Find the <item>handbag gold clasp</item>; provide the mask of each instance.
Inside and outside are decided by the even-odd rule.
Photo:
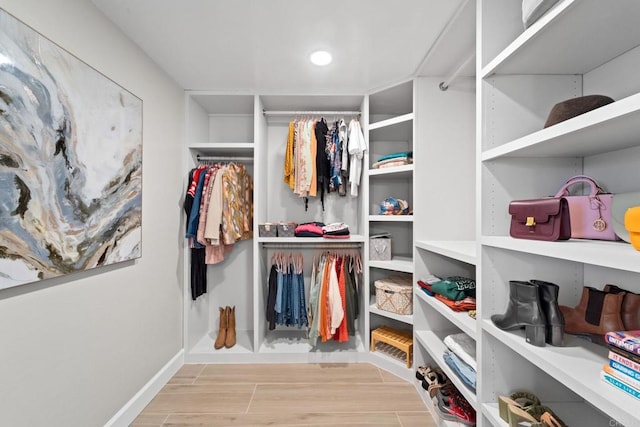
[[[534,218],[535,217],[528,216],[530,217],[527,217],[526,223],[525,225],[529,227],[532,227],[536,225]]]

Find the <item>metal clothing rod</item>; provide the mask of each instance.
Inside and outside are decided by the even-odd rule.
[[[266,116],[283,116],[306,115],[325,115],[329,116],[344,115],[359,115],[362,113],[359,111],[285,111],[267,110],[263,110],[263,114]]]
[[[293,243],[289,244],[285,243],[262,243],[262,248],[275,249],[295,249],[299,250],[310,249],[359,249],[363,242],[339,243],[325,243],[317,242],[319,243],[307,244],[309,243],[297,244]]]
[[[253,157],[239,156],[208,156],[196,155],[197,161],[209,161],[232,162],[253,162]]]
[[[442,81],[439,85],[440,90],[446,91],[451,83],[455,80],[468,64],[475,59],[475,53],[474,53],[468,57],[457,69],[452,72],[450,76],[446,77],[444,81]]]

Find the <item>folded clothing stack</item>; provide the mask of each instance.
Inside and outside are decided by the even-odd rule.
[[[380,205],[380,215],[409,215],[409,205],[405,200],[397,199],[390,197],[383,201]]]
[[[328,238],[341,238],[345,239],[350,237],[350,232],[347,224],[343,223],[332,223],[322,227],[323,233],[323,237]]]
[[[299,224],[295,229],[294,233],[295,237],[323,237],[323,228],[325,224],[321,222],[309,222],[307,223]]]
[[[475,391],[477,374],[476,349],[475,341],[465,333],[458,333],[445,336],[444,343],[448,349],[444,353],[444,359],[447,364],[462,381],[468,387]]]
[[[376,162],[372,166],[374,169],[392,167],[401,166],[413,163],[413,154],[412,151],[395,153],[394,153],[383,156]]]
[[[429,295],[434,297],[455,311],[467,311],[476,309],[476,290],[475,292],[476,285],[475,280],[459,276],[450,276],[443,280],[434,280],[438,277],[432,276],[426,281],[418,281],[418,284],[423,291]]]

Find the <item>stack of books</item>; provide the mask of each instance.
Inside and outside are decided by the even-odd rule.
[[[605,333],[605,339],[609,347],[609,359],[608,363],[604,365],[601,373],[601,377],[604,381],[628,394],[640,399],[640,330],[632,331],[614,331]]]

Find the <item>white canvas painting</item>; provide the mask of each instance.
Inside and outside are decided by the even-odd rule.
[[[6,288],[137,258],[141,256],[142,101],[134,95],[4,11],[0,9],[0,289]]]

